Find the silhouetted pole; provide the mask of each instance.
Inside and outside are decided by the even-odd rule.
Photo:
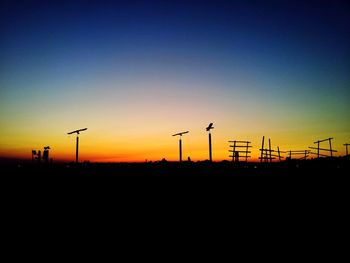
[[[84,131],[88,129],[86,128],[77,130],[67,133],[69,135],[75,133],[77,133],[76,144],[76,163],[78,163],[78,154],[79,140],[79,136],[78,136],[81,131]]]
[[[182,142],[181,137],[180,135],[179,144],[179,161],[182,162]]]
[[[346,143],[347,144],[343,144],[346,148],[346,156],[348,156],[348,145],[350,145],[350,144]]]
[[[272,162],[271,149],[271,142],[269,138],[269,154],[270,162]]]
[[[211,138],[211,134],[209,131],[209,159],[211,163],[212,161],[212,147]]]
[[[78,152],[79,142],[79,138],[77,135],[76,142],[76,163],[78,163]]]
[[[279,146],[277,146],[278,152],[279,161],[281,161],[280,151]]]
[[[180,136],[179,141],[179,161],[182,162],[182,141],[181,139],[183,134],[185,134],[189,132],[190,131],[185,131],[187,132],[182,132],[172,135],[173,136]]]
[[[333,138],[329,138],[330,152],[332,158],[332,148],[331,139]]]
[[[232,154],[232,162],[236,161],[235,160],[235,155],[236,141],[232,141],[234,142]]]
[[[213,125],[213,123],[211,123],[207,126],[209,127],[206,127],[206,131],[210,132],[209,133],[209,159],[211,163],[212,161],[212,148],[211,135],[210,130],[214,128]]]
[[[262,142],[261,153],[260,161],[261,163],[263,158],[264,144],[264,135],[262,138]]]

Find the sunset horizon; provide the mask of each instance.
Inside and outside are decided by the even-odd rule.
[[[168,1],[8,1],[0,2],[0,158],[31,160],[33,150],[43,152],[45,146],[50,146],[50,157],[55,162],[74,162],[76,157],[76,134],[66,134],[77,129],[88,128],[79,134],[79,162],[134,162],[179,161],[179,136],[171,135],[188,130],[182,137],[182,161],[209,161],[208,124],[213,123],[214,129],[210,130],[213,162],[232,161],[231,141],[249,141],[251,146],[248,162],[260,162],[262,139],[264,135],[266,148],[271,138],[271,149],[283,151],[307,150],[318,145],[314,142],[332,138],[333,157],[346,156],[345,144],[350,143],[350,7],[347,1]],[[320,144],[321,148],[330,148],[327,141]],[[288,157],[288,153],[282,153],[283,161]],[[310,154],[308,159],[317,157]]]

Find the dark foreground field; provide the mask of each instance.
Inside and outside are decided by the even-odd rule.
[[[303,161],[288,161],[276,163],[235,163],[223,161],[224,162],[184,162],[180,163],[176,162],[130,163],[86,163],[76,164],[72,163],[50,164],[14,163],[3,163],[0,167],[2,171],[1,179],[13,181],[36,181],[40,182],[59,181],[95,181],[107,179],[111,181],[115,180],[119,181],[124,180],[132,182],[145,181],[152,178],[158,178],[161,180],[184,181],[195,180],[199,182],[204,180],[215,181],[219,180],[256,181],[272,180],[279,181],[299,181],[340,180],[345,179],[350,171],[349,159],[345,158],[337,158],[335,159],[318,159]]]
[[[119,163],[54,164],[50,165],[25,163],[9,163],[1,165],[0,191],[3,195],[3,203],[9,203],[16,198],[16,206],[25,203],[26,207],[38,204],[44,204],[45,209],[58,206],[63,199],[65,206],[70,206],[74,210],[82,206],[103,206],[112,211],[119,211],[120,207],[126,206],[130,209],[146,209],[155,202],[160,211],[180,206],[187,207],[189,213],[200,206],[205,210],[207,206],[214,207],[221,207],[229,213],[242,206],[248,210],[258,208],[263,211],[269,204],[275,204],[276,212],[289,207],[304,207],[305,211],[310,211],[317,206],[323,211],[324,207],[331,207],[341,211],[345,202],[349,199],[348,180],[350,168],[349,159],[344,158],[301,161],[293,161],[267,164],[253,163],[242,163],[236,164],[229,162],[187,162]]]

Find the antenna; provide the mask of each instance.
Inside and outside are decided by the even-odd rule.
[[[182,162],[182,141],[181,139],[183,134],[189,133],[189,131],[184,131],[186,132],[182,132],[171,135],[174,136],[180,136],[179,141],[179,161]]]
[[[207,126],[209,127],[206,127],[206,131],[210,132],[209,133],[209,159],[211,163],[212,161],[212,150],[211,135],[210,130],[214,128],[213,125],[213,123],[211,123]]]
[[[75,133],[77,134],[76,141],[76,163],[78,163],[78,152],[79,140],[79,136],[78,136],[80,132],[87,130],[87,128],[82,128],[84,129],[80,129],[70,132],[66,133],[69,135]]]

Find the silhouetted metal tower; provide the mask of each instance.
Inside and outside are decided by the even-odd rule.
[[[211,134],[210,130],[214,128],[213,125],[213,123],[211,123],[207,126],[209,127],[206,127],[206,131],[210,132],[209,133],[209,159],[211,163],[212,161],[212,147]]]
[[[182,162],[182,139],[181,139],[183,134],[185,134],[189,132],[190,131],[184,131],[186,132],[182,132],[172,135],[173,136],[180,136],[179,141],[179,161]]]
[[[78,154],[79,140],[79,136],[78,136],[81,131],[84,131],[88,129],[86,128],[81,129],[77,130],[67,133],[69,135],[75,133],[77,133],[76,142],[76,163],[78,163]]]

